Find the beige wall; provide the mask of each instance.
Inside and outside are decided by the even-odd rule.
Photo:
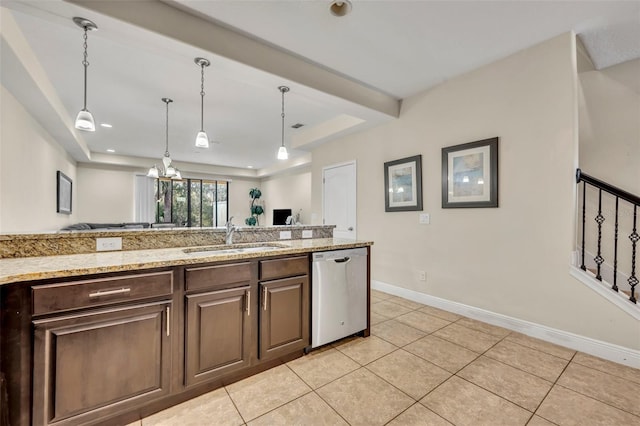
[[[77,183],[75,162],[64,150],[32,117],[9,91],[1,86],[0,129],[0,233],[41,232],[57,230],[77,220]],[[56,173],[58,169],[74,181],[72,197],[72,215],[60,214],[56,212]]]
[[[326,144],[313,151],[312,188],[312,212],[321,213],[322,167],[356,158],[357,162],[358,196],[358,238],[375,241],[372,251],[372,279],[517,318],[640,350],[636,321],[569,276],[569,260],[574,244],[575,168],[577,164],[577,80],[575,60],[575,40],[573,34],[565,34],[452,80],[403,102],[400,118],[394,122]],[[471,209],[441,209],[441,148],[494,136],[499,136],[499,208]],[[383,162],[422,153],[424,211],[431,214],[431,225],[418,225],[418,212],[384,213]],[[418,273],[426,270],[427,282],[418,281]]]
[[[311,188],[311,170],[304,170],[300,171],[295,171],[282,175],[278,175],[261,180],[261,187],[264,199],[265,215],[264,225],[270,225],[273,223],[273,209],[291,208],[292,212],[294,216],[301,208],[301,223],[310,225]]]
[[[239,226],[245,226],[245,219],[250,216],[250,207],[251,201],[249,193],[252,188],[260,188],[260,184],[258,180],[244,179],[233,178],[230,184],[229,197],[229,217],[233,216],[233,223]],[[262,216],[260,223],[263,225],[264,216]]]
[[[581,93],[580,100],[580,167],[584,172],[635,194],[640,194],[640,168],[638,164],[640,157],[640,59],[630,61],[599,71],[588,71],[580,74]]]
[[[80,163],[77,170],[77,177],[78,222],[109,223],[134,222],[134,171],[130,170],[107,169]]]

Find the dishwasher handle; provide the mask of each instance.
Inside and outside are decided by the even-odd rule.
[[[335,263],[348,263],[351,259],[350,257],[346,256],[343,258],[337,259],[333,259]]]

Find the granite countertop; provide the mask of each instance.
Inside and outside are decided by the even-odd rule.
[[[243,259],[331,250],[371,246],[374,242],[335,238],[320,238],[318,239],[286,240],[229,246],[229,248],[244,246],[275,246],[273,250],[237,253],[195,252],[199,247],[187,247],[106,252],[54,256],[0,259],[0,285],[16,282],[65,277],[74,277],[91,274],[126,271],[202,263]],[[185,253],[186,249],[193,253]]]

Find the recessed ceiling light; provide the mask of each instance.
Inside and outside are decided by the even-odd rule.
[[[112,124],[104,123],[99,124],[103,127],[107,128],[111,128],[114,126],[110,125]]]
[[[254,167],[255,166],[250,165],[246,167],[249,168],[250,168],[250,169]]]
[[[110,153],[115,153],[115,150],[113,149],[107,149],[106,151]]]

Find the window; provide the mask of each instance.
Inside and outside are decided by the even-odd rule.
[[[215,181],[192,179],[175,180],[163,178],[156,179],[155,192],[156,207],[155,222],[160,223],[172,223],[176,226],[187,227],[212,227],[223,226],[228,219],[228,181]]]

